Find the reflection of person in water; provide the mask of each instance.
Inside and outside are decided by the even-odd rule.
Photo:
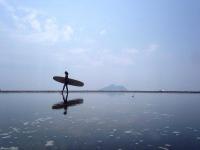
[[[67,102],[68,94],[66,95],[66,99],[62,93],[64,104],[66,104],[64,107],[64,110],[63,114],[66,115],[67,114]]]
[[[67,94],[66,98],[67,96],[68,98],[68,80],[69,82],[68,77],[68,73],[69,72],[65,71],[65,81],[63,86],[62,95],[66,86]]]
[[[65,98],[63,93],[62,96],[64,103],[67,103],[67,98],[68,100],[67,94]]]
[[[82,104],[83,103],[83,99],[74,99],[68,100],[67,94],[65,98],[64,94],[62,94],[63,102],[57,103],[52,106],[52,109],[63,109],[64,107],[64,111],[63,114],[66,115],[67,113],[67,108],[70,107]]]

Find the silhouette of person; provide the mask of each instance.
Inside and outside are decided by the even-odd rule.
[[[69,72],[65,71],[65,81],[63,87],[62,94],[63,94],[65,87],[67,91],[67,93],[66,100],[68,96],[68,73]]]
[[[67,114],[67,110],[68,106],[67,108],[67,102],[68,96],[66,94],[66,99],[62,93],[63,100],[66,105],[64,106],[64,110],[63,114],[66,115]]]

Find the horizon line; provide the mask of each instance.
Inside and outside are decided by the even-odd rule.
[[[88,93],[86,92],[91,93],[199,93],[200,95],[200,90],[69,90],[69,93]],[[0,90],[0,93],[57,93],[61,92],[61,90]],[[64,92],[66,92],[65,90]]]

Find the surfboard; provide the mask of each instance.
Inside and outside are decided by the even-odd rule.
[[[68,78],[69,81],[68,82],[69,85],[78,86],[84,86],[84,83],[80,81],[74,79]],[[57,76],[55,76],[52,78],[56,81],[64,84],[65,81],[65,77]]]

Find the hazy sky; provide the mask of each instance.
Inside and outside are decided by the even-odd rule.
[[[86,0],[82,1],[78,0],[47,0],[38,1],[16,0],[0,0],[0,89],[60,89],[62,85],[52,80],[53,75],[64,75],[64,71],[68,70],[70,77],[84,81],[86,85],[82,88],[77,87],[69,89],[98,89],[112,83],[123,85],[129,89],[136,90],[152,90],[157,89],[176,90],[200,90],[200,0],[151,0]]]

